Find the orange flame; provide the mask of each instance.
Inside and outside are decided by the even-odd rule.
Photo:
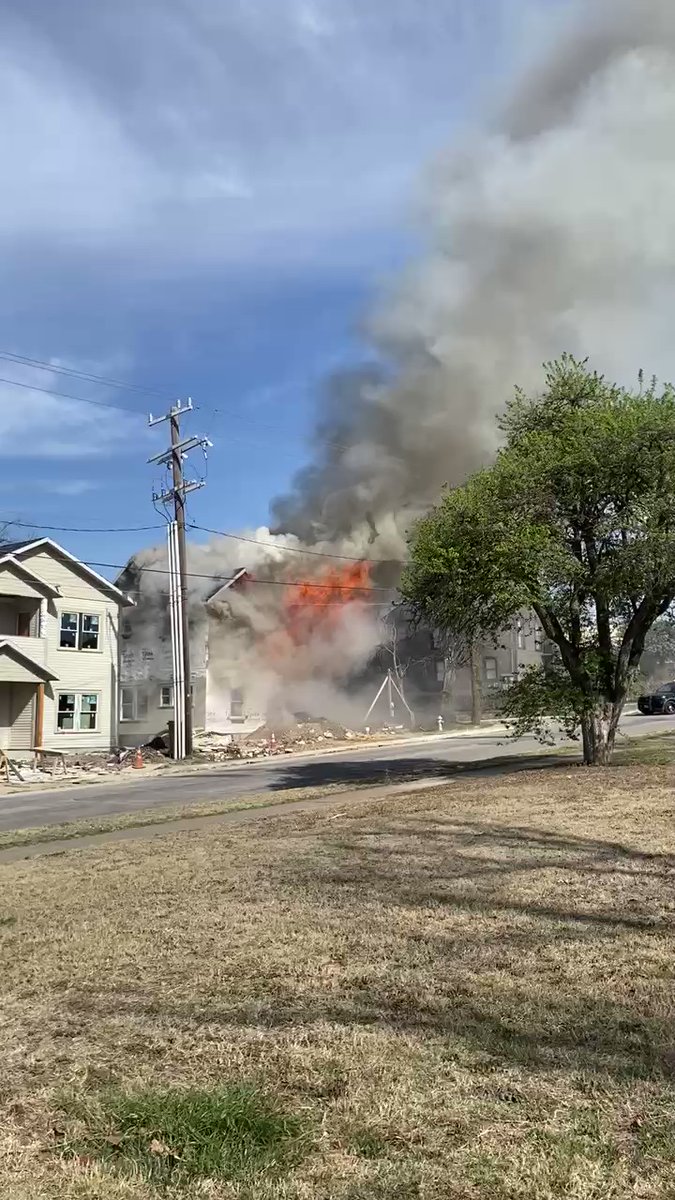
[[[362,604],[370,587],[370,569],[367,563],[360,562],[343,568],[329,568],[312,581],[298,584],[288,590],[284,606],[286,627],[295,644],[304,644],[321,627],[335,622],[335,618],[347,605]]]
[[[286,671],[294,669],[294,659],[299,648],[308,645],[315,637],[328,636],[338,626],[347,606],[362,606],[370,589],[370,565],[364,561],[341,568],[328,568],[309,581],[295,584],[287,588],[282,611],[282,628],[267,639],[266,650],[268,659],[280,667],[285,663]]]

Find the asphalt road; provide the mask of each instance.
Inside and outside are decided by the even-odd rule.
[[[121,776],[119,782],[68,787],[32,793],[16,793],[0,799],[0,831],[86,819],[156,807],[212,802],[253,793],[275,792],[290,788],[314,788],[329,784],[377,784],[452,775],[468,769],[502,771],[536,764],[530,760],[520,764],[496,762],[542,751],[534,739],[524,738],[514,743],[503,736],[480,734],[460,737],[440,737],[417,744],[360,747],[326,755],[280,757],[238,766],[229,766],[205,772],[142,777],[141,773]],[[675,718],[628,715],[623,718],[620,733],[634,737],[664,731],[675,732]]]

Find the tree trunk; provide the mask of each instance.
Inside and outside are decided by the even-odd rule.
[[[482,718],[481,666],[479,653],[476,645],[472,643],[470,651],[471,685],[471,725],[480,725]]]
[[[581,723],[584,764],[591,766],[609,766],[614,748],[616,733],[623,706],[624,701],[612,704],[608,703],[583,717]]]
[[[454,666],[447,657],[444,661],[444,675],[441,696],[441,713],[445,718],[449,718],[451,714],[454,684],[456,674]]]

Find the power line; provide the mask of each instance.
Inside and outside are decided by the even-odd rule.
[[[109,378],[81,370],[18,354],[8,351],[0,350],[0,359],[23,365],[30,366],[53,373],[67,376],[123,390],[166,398],[166,394],[157,389]]]
[[[125,391],[148,397],[152,396],[167,400],[167,393],[155,388],[122,381],[24,355],[17,354],[6,350],[0,350],[0,359],[17,365],[31,367],[58,375]],[[287,432],[286,427],[280,424],[262,421],[244,414],[207,405],[199,405],[201,409],[222,418],[250,425],[257,429],[264,429],[276,434]],[[4,384],[41,392],[88,404],[134,413],[134,410],[66,393],[60,391],[9,379],[0,379]],[[346,451],[352,448],[347,444],[329,439],[323,439],[321,444]],[[261,442],[262,438],[255,438],[251,441]]]
[[[189,528],[225,538],[273,549],[305,555],[338,560],[355,563],[360,562],[366,562],[370,564],[378,564],[405,565],[404,560],[400,560],[388,558],[382,559],[372,559],[363,557],[342,555],[328,552],[324,552],[291,546],[279,546],[272,542],[267,542],[257,539],[210,528],[195,524],[190,524]]]
[[[321,583],[303,580],[270,580],[252,577],[247,574],[246,583],[273,586],[317,589],[321,590],[350,591],[363,593],[372,592],[392,593],[395,589],[390,587],[350,585],[328,582]],[[232,576],[222,576],[213,574],[192,572],[188,571],[186,577],[197,579],[205,579],[215,583],[226,584],[232,580]],[[126,569],[130,564],[116,564],[83,560],[88,566],[121,571]],[[134,564],[133,570],[143,573],[169,575],[170,571],[166,568],[137,566]]]
[[[294,553],[306,556],[356,563],[362,562],[373,564],[405,565],[405,561],[391,558],[376,559],[354,556],[350,556],[292,546],[280,546],[275,543],[199,525],[194,523],[188,523],[188,529],[270,549],[276,549],[284,553]],[[61,527],[15,520],[10,517],[0,518],[6,521],[12,526],[51,532],[82,533],[120,533],[143,532],[165,529],[165,525],[160,524],[136,527],[95,528],[89,527]]]
[[[91,405],[100,408],[111,409],[139,417],[143,415],[136,410],[125,407],[70,394],[54,389],[44,387],[34,384],[0,377],[0,383],[14,387],[64,398],[74,401]]]
[[[165,528],[164,524],[129,527],[92,528],[76,527],[60,527],[17,520],[9,517],[6,519],[9,526],[38,530],[45,530],[49,532],[88,533],[96,534],[103,533],[119,533],[146,532]],[[0,553],[3,545],[0,541]]]

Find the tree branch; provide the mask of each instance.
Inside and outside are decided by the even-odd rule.
[[[533,608],[548,638],[558,646],[564,665],[575,682],[579,683],[582,678],[579,654],[573,644],[566,636],[558,618],[551,610],[539,603],[533,603]]]

